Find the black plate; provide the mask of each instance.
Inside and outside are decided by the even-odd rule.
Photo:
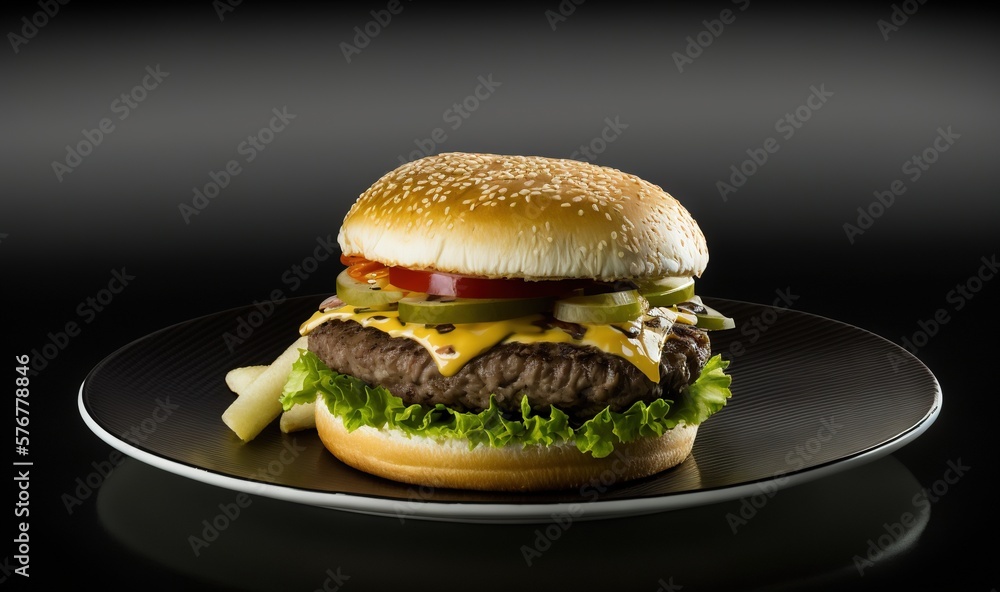
[[[619,484],[613,474],[575,491],[514,494],[421,488],[375,477],[343,465],[323,448],[314,431],[282,434],[276,422],[250,443],[243,444],[219,419],[234,397],[223,381],[226,371],[235,367],[269,363],[298,336],[297,329],[324,297],[311,295],[272,305],[258,305],[222,312],[168,327],[123,347],[96,366],[81,386],[79,404],[84,421],[104,441],[137,459],[166,470],[215,485],[291,501],[366,513],[461,521],[547,521],[555,513],[569,513],[579,519],[641,514],[759,495],[772,495],[777,489],[826,475],[885,455],[918,436],[934,421],[941,407],[941,389],[931,372],[904,349],[867,331],[815,315],[751,303],[706,298],[705,303],[736,318],[737,329],[712,333],[713,349],[730,360],[733,396],[728,406],[701,426],[691,457],[677,467],[650,478]]]

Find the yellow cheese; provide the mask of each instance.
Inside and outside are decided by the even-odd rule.
[[[659,382],[659,362],[671,319],[660,316],[659,328],[654,329],[646,326],[647,317],[621,324],[583,324],[583,335],[572,335],[563,329],[544,326],[542,315],[533,315],[497,322],[442,325],[440,331],[435,326],[403,322],[398,317],[398,311],[375,311],[348,305],[340,308],[316,312],[300,328],[300,334],[306,335],[324,323],[333,320],[357,322],[363,326],[378,329],[393,337],[410,339],[422,345],[429,353],[443,376],[451,376],[458,372],[467,362],[498,344],[513,342],[525,343],[558,342],[594,346],[604,352],[618,356],[632,363],[653,382]]]

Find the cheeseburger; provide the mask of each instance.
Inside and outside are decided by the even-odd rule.
[[[723,407],[730,395],[727,362],[712,356],[708,331],[733,327],[733,320],[706,306],[695,293],[695,282],[709,262],[705,238],[687,210],[658,186],[616,169],[564,159],[484,154],[447,153],[416,160],[386,174],[358,198],[345,217],[338,238],[345,270],[337,278],[337,293],[299,328],[309,344],[294,364],[281,398],[284,409],[315,400],[316,426],[323,444],[341,461],[360,470],[389,479],[433,487],[522,491],[579,487],[613,467],[620,481],[652,475],[681,463],[691,452],[699,424]]]

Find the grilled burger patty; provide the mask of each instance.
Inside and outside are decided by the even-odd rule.
[[[564,343],[503,343],[471,360],[453,376],[442,376],[433,360],[421,344],[406,338],[393,338],[380,330],[362,327],[358,322],[334,320],[320,326],[309,335],[308,348],[334,371],[353,376],[369,384],[384,387],[408,404],[434,405],[440,403],[459,411],[478,412],[488,407],[491,393],[495,395],[498,407],[505,412],[519,415],[521,398],[526,394],[533,409],[546,414],[552,404],[578,422],[588,420],[607,407],[616,412],[624,411],[636,401],[651,402],[658,398],[672,399],[696,379],[711,353],[709,336],[703,330],[677,323],[672,325],[660,361],[660,382],[655,384],[630,362],[590,346],[580,346]]]

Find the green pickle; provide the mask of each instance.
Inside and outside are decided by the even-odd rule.
[[[641,316],[648,308],[646,301],[640,296],[637,290],[624,290],[624,291],[573,297],[556,301],[552,315],[558,320],[573,323],[621,323],[633,320]]]
[[[640,283],[639,288],[640,295],[648,301],[650,306],[657,307],[669,307],[689,300],[695,296],[694,282],[693,278],[675,277],[669,277]]]
[[[352,277],[345,270],[338,275],[336,282],[337,295],[345,304],[362,307],[381,307],[398,301],[405,295],[402,291],[382,289],[389,283],[371,283],[360,281]]]
[[[692,313],[696,316],[697,320],[696,326],[705,330],[711,331],[716,330],[723,330],[735,328],[735,322],[733,318],[724,315],[718,311],[704,304],[699,296],[694,296],[676,305],[679,310]]]
[[[402,298],[398,303],[398,310],[400,321],[427,324],[453,324],[487,322],[494,322],[544,312],[552,307],[552,298],[496,298],[480,299],[445,297],[437,297],[433,299],[424,296]]]
[[[705,308],[708,312],[700,314],[696,313],[698,320],[696,326],[706,330],[723,330],[735,328],[735,322],[733,318],[725,316],[711,308],[706,306]]]

